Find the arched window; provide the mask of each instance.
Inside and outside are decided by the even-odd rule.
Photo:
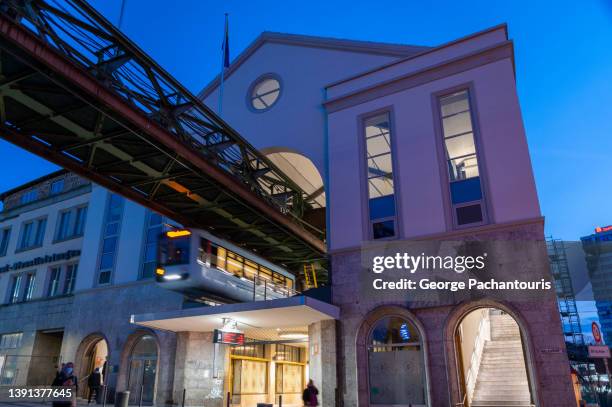
[[[368,343],[368,364],[370,405],[409,405],[413,406],[426,405],[425,391],[426,387],[424,359],[421,336],[417,328],[409,321],[401,317],[389,316],[378,320],[371,331]]]
[[[130,404],[137,404],[140,400],[140,395],[142,391],[142,404],[147,405],[151,405],[154,401],[157,364],[158,355],[156,338],[151,335],[143,335],[138,340],[132,349],[130,356],[128,387],[130,391]]]

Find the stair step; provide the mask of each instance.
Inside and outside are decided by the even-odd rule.
[[[473,397],[473,401],[502,402],[519,401],[525,402],[529,402],[530,398],[529,394],[525,395],[508,394],[504,393],[498,394],[477,394]]]
[[[485,342],[474,389],[472,407],[524,407],[531,406],[531,399],[523,353],[523,347],[519,327],[509,315],[501,314],[490,315],[491,339]]]
[[[510,388],[502,387],[498,385],[490,389],[485,389],[477,387],[475,391],[476,398],[481,399],[485,396],[505,396],[509,396],[512,398],[518,398],[520,399],[524,397],[524,393],[520,390],[526,390],[528,386],[524,385],[519,386],[516,388]]]
[[[471,405],[473,407],[530,407],[534,406],[530,403],[526,403],[521,401],[517,402],[475,402],[473,401]]]
[[[479,389],[484,391],[488,391],[488,389],[506,389],[510,391],[514,391],[523,389],[528,388],[527,380],[521,379],[514,380],[510,381],[508,380],[504,381],[500,380],[485,380],[481,381],[479,380],[474,389]]]

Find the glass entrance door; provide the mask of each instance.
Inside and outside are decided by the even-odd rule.
[[[130,357],[130,364],[128,382],[128,390],[130,391],[129,404],[138,404],[141,398],[142,392],[142,405],[152,405],[154,401],[157,363],[157,346],[154,338],[149,335],[144,335],[135,346]]]
[[[132,359],[130,365],[129,380],[130,404],[138,404],[142,386],[142,404],[147,405],[151,405],[154,399],[154,395],[156,372],[156,366],[157,360],[151,359]]]

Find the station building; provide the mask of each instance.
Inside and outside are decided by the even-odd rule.
[[[94,367],[101,367],[110,392],[130,390],[131,403],[180,404],[184,394],[187,405],[244,406],[267,403],[301,405],[301,392],[310,377],[317,385],[322,406],[452,406],[463,405],[570,406],[575,404],[554,291],[540,293],[536,301],[450,298],[440,302],[381,296],[364,296],[360,282],[365,279],[364,252],[402,241],[517,241],[496,253],[497,268],[516,279],[535,280],[550,278],[540,210],[516,90],[513,47],[504,24],[436,47],[385,44],[263,32],[232,64],[225,73],[223,99],[219,105],[219,78],[213,80],[199,95],[231,125],[318,202],[320,224],[326,231],[331,274],[329,296],[314,292],[235,302],[216,298],[194,304],[180,293],[155,282],[156,262],[151,250],[172,222],[63,170],[1,195],[5,206],[0,217],[0,294],[5,296],[0,312],[2,384],[42,384],[60,361],[75,361],[78,375],[84,379]],[[228,242],[222,242],[225,263],[215,268],[244,281],[249,273],[264,276],[269,270],[285,277],[283,290],[298,288],[280,264],[273,264]],[[241,346],[214,344],[214,330],[223,328],[242,331],[249,340]],[[534,242],[527,253],[519,242]],[[204,267],[211,268],[209,259],[198,257]]]

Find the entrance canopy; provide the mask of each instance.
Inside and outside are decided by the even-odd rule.
[[[289,337],[293,334],[308,332],[308,325],[325,320],[339,319],[339,308],[331,304],[312,298],[304,296],[293,297],[266,301],[261,301],[194,308],[136,315],[132,315],[131,320],[134,324],[151,328],[179,332],[184,331],[209,332],[223,327],[223,319],[228,318],[237,322],[238,327],[249,338],[268,341],[281,341]]]

